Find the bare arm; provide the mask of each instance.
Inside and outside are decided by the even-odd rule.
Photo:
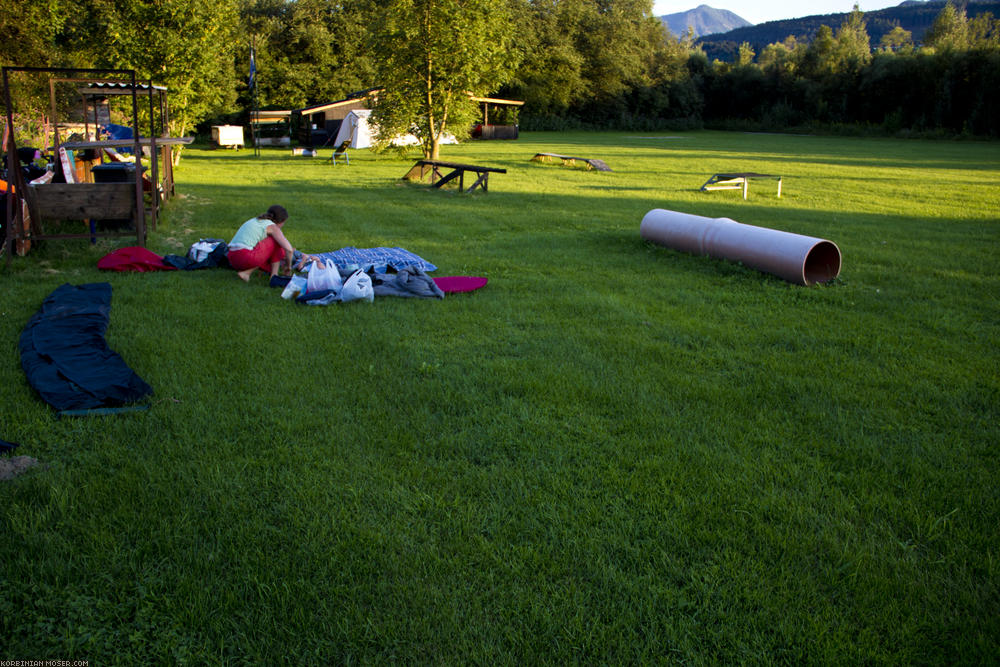
[[[280,226],[276,224],[267,226],[266,231],[282,249],[286,250],[286,259],[289,270],[291,270],[294,253],[294,248],[284,235]]]

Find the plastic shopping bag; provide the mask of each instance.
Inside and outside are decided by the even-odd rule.
[[[342,286],[342,280],[339,271],[333,263],[326,267],[321,261],[317,260],[311,264],[308,274],[306,292],[308,293],[326,290],[340,290]]]
[[[282,299],[291,299],[295,298],[300,294],[306,292],[307,282],[306,276],[296,274],[292,276],[289,282],[284,289],[281,295]]]
[[[344,303],[356,300],[366,300],[370,302],[374,300],[374,291],[371,278],[368,274],[359,269],[352,274],[343,284],[340,294],[340,300]]]

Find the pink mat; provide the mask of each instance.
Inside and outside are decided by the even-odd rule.
[[[455,276],[449,277],[433,277],[435,284],[445,293],[469,292],[479,289],[487,284],[488,279],[484,277]]]

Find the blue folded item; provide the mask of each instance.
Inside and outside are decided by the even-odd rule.
[[[133,138],[133,128],[121,125],[109,123],[101,127],[108,133],[110,138],[116,140],[129,139]]]
[[[437,267],[414,253],[398,247],[381,247],[362,249],[354,247],[346,247],[336,251],[317,254],[325,261],[328,260],[333,262],[342,273],[350,273],[360,268],[366,272],[387,273],[391,270],[398,271],[407,267],[415,266],[426,272],[436,271]]]
[[[295,301],[300,304],[309,305],[328,305],[335,302],[340,298],[337,290],[326,289],[328,290],[318,290],[302,294],[296,297]]]
[[[109,123],[101,127],[108,135],[110,139],[115,140],[133,139],[133,128],[125,126]],[[117,149],[119,153],[128,154],[132,153],[132,147],[120,147]]]
[[[47,403],[58,410],[81,410],[119,406],[137,401],[152,393],[152,388],[127,366],[120,356],[108,347],[103,335],[108,325],[112,290],[110,283],[94,283],[75,286],[67,283],[54,290],[43,302],[39,311],[29,319],[19,340],[21,362],[29,383]]]

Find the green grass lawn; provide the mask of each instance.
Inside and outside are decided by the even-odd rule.
[[[202,236],[229,239],[239,224],[277,202],[289,209],[288,237],[304,251],[399,245],[438,265],[437,275],[486,275],[486,289],[436,300],[390,298],[314,309],[283,301],[260,274],[247,286],[228,270],[126,274],[99,273],[96,261],[119,243],[49,242],[0,272],[0,436],[42,464],[0,488],[0,658],[90,659],[91,664],[587,663],[987,664],[1000,656],[1000,427],[1000,269],[1000,149],[997,144],[696,132],[670,135],[557,133],[445,147],[441,158],[503,167],[485,194],[464,195],[403,183],[411,160],[354,152],[349,167],[270,148],[261,155],[188,148],[176,173],[177,189],[147,247],[179,255]],[[25,382],[17,346],[20,331],[53,288],[99,280],[114,285],[108,344],[155,389],[149,412],[59,420]],[[828,286],[800,287],[732,262],[684,254],[641,240],[639,221],[653,207],[723,218],[832,240],[843,252],[843,273]],[[755,183],[746,202],[738,192],[699,192],[710,174],[729,170],[782,174],[781,199],[770,182]],[[529,161],[537,151],[604,159],[613,173]]]

